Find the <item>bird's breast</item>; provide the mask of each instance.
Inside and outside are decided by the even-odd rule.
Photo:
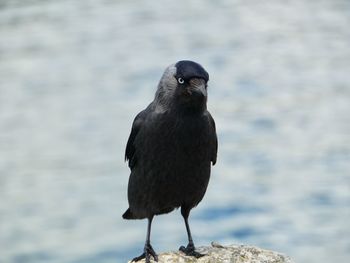
[[[157,120],[150,124],[146,132],[143,149],[144,149],[144,154],[143,159],[151,165],[157,163],[157,167],[165,166],[167,168],[171,167],[173,169],[195,169],[196,164],[205,163],[210,163],[209,152],[209,130],[208,123],[205,118],[201,117],[172,118],[168,116],[169,117]]]

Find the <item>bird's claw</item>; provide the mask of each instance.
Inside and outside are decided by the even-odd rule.
[[[158,261],[158,257],[156,253],[152,247],[151,245],[145,245],[144,249],[144,253],[139,256],[132,259],[131,262],[136,262],[140,260],[145,259],[145,261],[146,263],[150,263],[150,256],[152,256],[157,263]]]
[[[182,252],[186,254],[184,255],[190,256],[194,256],[192,257],[199,258],[205,256],[205,255],[195,251],[195,248],[193,244],[188,244],[187,247],[182,246],[178,249]]]

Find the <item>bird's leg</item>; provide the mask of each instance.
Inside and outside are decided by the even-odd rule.
[[[146,263],[150,263],[150,256],[154,256],[153,257],[156,262],[158,262],[158,257],[156,253],[152,247],[150,243],[151,226],[153,217],[152,215],[149,219],[148,217],[148,224],[146,240],[144,248],[144,253],[139,256],[132,259],[132,262],[142,260],[140,259],[145,259]]]
[[[187,208],[183,206],[181,208],[181,213],[184,219],[186,227],[188,238],[189,243],[188,243],[187,247],[182,246],[178,249],[187,255],[189,256],[193,256],[197,258],[204,256],[204,254],[201,254],[195,251],[195,247],[193,241],[189,225],[188,220],[190,209]]]

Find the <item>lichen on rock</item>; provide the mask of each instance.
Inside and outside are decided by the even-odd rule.
[[[274,251],[267,250],[252,246],[242,245],[234,245],[224,246],[212,241],[211,246],[204,246],[196,248],[196,250],[201,253],[206,255],[197,259],[196,258],[187,256],[180,251],[168,252],[163,253],[159,254],[159,263],[294,263],[289,257]],[[146,261],[143,260],[138,262],[142,263]]]

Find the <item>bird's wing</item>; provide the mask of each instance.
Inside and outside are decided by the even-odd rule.
[[[211,134],[211,161],[213,165],[215,165],[217,160],[218,141],[217,139],[216,128],[215,122],[213,118],[209,112],[208,111],[209,122],[211,129],[212,133]]]
[[[135,156],[136,149],[134,143],[135,139],[141,128],[143,126],[150,107],[148,107],[137,115],[134,120],[129,138],[127,142],[125,153],[125,161],[128,161],[128,164],[130,168],[134,167],[136,163],[136,154]]]

